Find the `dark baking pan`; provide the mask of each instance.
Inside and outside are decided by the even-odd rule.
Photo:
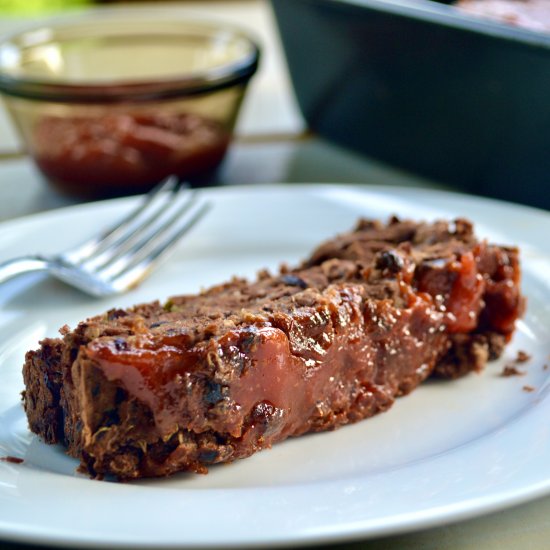
[[[297,98],[305,119],[315,132],[381,160],[472,192],[543,207],[550,208],[550,36],[463,14],[450,5],[423,0],[272,0]]]

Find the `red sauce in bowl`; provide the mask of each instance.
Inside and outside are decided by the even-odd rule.
[[[219,165],[225,154],[230,138],[229,134],[219,123],[194,114],[110,114],[99,117],[71,117],[67,118],[43,117],[35,126],[33,155],[38,166],[55,187],[68,194],[83,198],[102,198],[140,193],[147,191],[168,175],[175,174],[185,179],[207,174]]]

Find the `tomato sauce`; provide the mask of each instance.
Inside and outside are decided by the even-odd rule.
[[[219,123],[194,114],[164,114],[111,114],[98,117],[75,117],[67,118],[45,117],[39,120],[35,128],[33,155],[38,166],[56,188],[67,194],[83,198],[93,199],[134,194],[145,192],[168,175],[174,174],[184,179],[206,175],[220,164],[225,154],[230,138],[229,134]]]

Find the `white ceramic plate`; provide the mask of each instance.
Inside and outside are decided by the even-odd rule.
[[[550,361],[550,215],[533,209],[434,191],[372,187],[289,185],[208,190],[215,208],[181,245],[173,258],[138,289],[122,297],[96,301],[39,274],[8,283],[0,291],[0,454],[24,458],[23,464],[0,462],[0,538],[68,545],[176,547],[270,545],[337,541],[413,530],[479,515],[550,493],[549,371],[542,368]],[[61,447],[45,445],[28,432],[19,394],[22,389],[21,368],[25,352],[65,323],[74,326],[79,320],[107,309],[193,291],[236,275],[252,276],[260,267],[276,268],[281,261],[295,262],[324,238],[353,227],[357,216],[386,217],[393,214],[421,219],[466,215],[478,223],[478,233],[500,243],[518,243],[523,250],[524,290],[529,300],[529,309],[503,359],[490,365],[482,375],[471,375],[454,382],[429,381],[384,414],[338,431],[290,440],[240,462],[213,468],[208,476],[182,474],[166,479],[122,484],[94,481],[75,473],[76,461],[65,456]],[[26,252],[48,252],[72,245],[109,223],[135,204],[134,198],[69,208],[0,225],[0,260]],[[532,355],[523,377],[500,377],[504,363],[514,358],[520,348]],[[526,384],[536,389],[530,393],[522,389]]]

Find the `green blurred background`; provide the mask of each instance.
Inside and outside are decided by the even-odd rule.
[[[50,11],[57,11],[64,8],[71,8],[93,3],[91,0],[0,0],[0,15],[30,15],[34,13],[44,13]]]
[[[0,0],[0,17],[13,15],[14,16],[22,15],[27,16],[35,14],[45,14],[52,12],[79,7],[87,5],[100,4],[116,3],[117,0]],[[131,1],[126,0],[125,4]]]

